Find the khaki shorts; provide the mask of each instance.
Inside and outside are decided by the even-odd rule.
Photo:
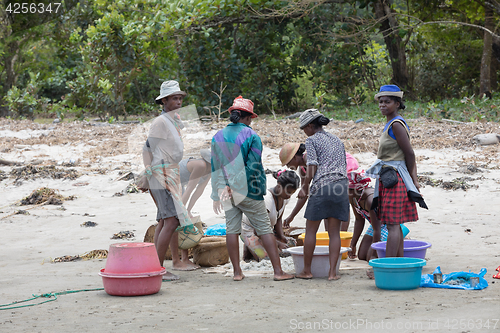
[[[273,233],[270,220],[267,211],[264,200],[254,200],[249,198],[245,198],[235,206],[231,206],[231,209],[225,210],[226,222],[226,234],[241,234],[242,220],[242,214],[246,215],[250,223],[255,230],[256,235],[260,236]]]

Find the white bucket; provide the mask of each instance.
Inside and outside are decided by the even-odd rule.
[[[329,261],[329,246],[316,246],[313,255],[311,266],[311,272],[314,277],[328,277],[330,268]],[[299,246],[286,249],[285,251],[291,253],[294,262],[295,272],[297,274],[303,271],[304,265],[304,261],[303,246]],[[342,254],[351,250],[350,248],[346,247],[342,247],[338,259],[336,268],[336,272],[338,275]]]

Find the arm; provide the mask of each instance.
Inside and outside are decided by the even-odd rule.
[[[301,198],[303,199],[298,199],[295,206],[289,216],[284,220],[283,225],[284,228],[289,228],[291,223],[295,217],[303,207],[307,200],[307,198]],[[301,184],[303,184],[305,180],[305,175],[302,170],[302,168],[299,168],[299,175],[301,180]]]
[[[299,200],[300,199],[306,199],[306,201],[309,194],[309,186],[312,180],[313,179],[318,167],[316,164],[311,164],[307,166],[306,175],[304,182],[298,195]]]
[[[144,166],[146,167],[150,166],[153,159],[153,157],[149,144],[148,140],[147,139],[144,145],[142,154]]]
[[[365,222],[365,218],[359,214],[355,208],[356,206],[354,193],[351,193],[351,190],[349,190],[349,199],[352,210],[355,217],[355,222],[354,227],[353,236],[351,240],[350,246],[355,255],[357,243],[362,232],[364,228]]]
[[[316,150],[312,141],[309,137],[305,142],[307,154],[307,167],[305,177],[303,182],[302,187],[298,195],[298,198],[307,198],[309,194],[309,186],[315,175],[317,171],[318,166],[318,162]]]
[[[194,205],[202,194],[210,179],[208,176],[207,178],[203,183],[199,184],[198,185],[191,198],[187,207],[188,212],[192,212],[191,211],[194,206]]]
[[[416,165],[415,159],[415,155],[413,150],[406,130],[404,126],[399,122],[394,122],[392,126],[393,132],[396,138],[398,144],[405,156],[405,160],[407,168],[414,183],[418,190],[420,191],[420,186],[418,182],[417,170]]]
[[[285,243],[287,242],[283,231],[282,222],[282,216],[280,216],[277,221],[274,227],[275,233],[279,239],[277,239]]]
[[[287,228],[290,227],[290,224],[305,204],[307,200],[307,197],[303,198],[301,198],[297,201],[295,206],[289,216],[285,219],[283,223],[283,227]]]

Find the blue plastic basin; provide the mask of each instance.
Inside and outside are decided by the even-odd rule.
[[[415,240],[404,240],[404,257],[408,257],[425,259],[426,250],[432,246],[430,242]],[[382,241],[378,242],[372,244],[371,247],[378,252],[377,253],[378,258],[382,258],[386,256],[386,241]]]
[[[381,289],[392,290],[406,290],[415,289],[420,286],[422,267],[426,265],[426,259],[403,257],[390,257],[388,258],[379,258],[370,260],[369,265],[373,267],[376,286]]]

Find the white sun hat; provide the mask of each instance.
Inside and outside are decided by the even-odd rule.
[[[170,96],[179,94],[185,96],[186,96],[186,92],[180,90],[180,87],[178,82],[174,80],[167,80],[162,83],[160,89],[160,94],[155,100],[156,104],[161,104],[161,102],[162,98]]]

